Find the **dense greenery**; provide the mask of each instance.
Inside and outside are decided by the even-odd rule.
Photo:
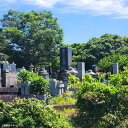
[[[119,65],[119,67],[120,71],[124,69],[122,68],[128,66],[128,55],[113,54],[113,55],[106,57],[104,57],[104,58],[100,60],[98,64],[100,72],[101,71],[108,72],[112,72],[112,67],[113,63],[117,62]]]
[[[1,43],[0,51],[8,55],[9,57],[9,61],[14,61],[17,65],[17,67],[21,67],[24,66],[28,68],[32,62],[34,66],[39,67],[44,66],[48,67],[51,66],[53,71],[54,76],[59,69],[59,50],[60,46],[63,46],[62,40],[63,36],[63,34],[62,30],[57,23],[57,19],[52,17],[52,13],[50,12],[45,11],[39,12],[33,11],[26,13],[17,11],[9,10],[7,14],[5,14],[1,20],[1,23],[2,27],[0,31],[0,45]],[[106,60],[104,59],[108,59],[111,63],[116,60],[111,61],[107,57],[116,55],[117,54],[125,55],[127,58],[128,54],[128,37],[122,37],[118,35],[105,34],[98,38],[94,37],[86,43],[74,43],[70,45],[64,45],[67,46],[72,47],[73,51],[73,65],[76,66],[77,62],[85,62],[86,64],[86,70],[90,69],[92,64],[98,64],[99,61],[99,69],[107,71],[111,71],[111,69],[106,66],[106,67],[100,62]]]
[[[86,66],[86,70],[91,68],[91,65],[96,64],[98,64],[99,61],[105,57],[110,56],[114,54],[118,54],[116,53],[123,55],[127,55],[128,57],[128,37],[121,37],[117,35],[105,34],[103,35],[99,38],[93,38],[86,43],[81,44],[79,43],[75,43],[70,45],[66,45],[72,47],[73,49],[73,61],[75,66],[76,64],[76,62],[85,62]],[[110,61],[111,63],[111,60]]]
[[[76,103],[76,99],[73,94],[67,91],[68,92],[66,92],[62,95],[57,96],[50,99],[50,104],[64,105],[65,104],[75,104]]]
[[[77,62],[86,62],[86,70],[91,68],[91,64],[98,64],[100,71],[106,72],[106,75],[100,75],[98,80],[89,75],[85,75],[81,82],[76,76],[70,75],[69,80],[69,88],[73,88],[75,93],[72,95],[77,94],[77,103],[76,104],[79,111],[77,115],[72,118],[72,122],[75,128],[77,127],[82,128],[124,128],[128,127],[128,60],[128,37],[122,37],[118,35],[105,34],[98,38],[93,38],[86,43],[76,43],[69,45],[65,45],[73,48],[73,64],[75,67]],[[60,46],[63,46],[62,40],[63,38],[63,32],[57,23],[57,19],[53,17],[51,12],[44,11],[40,12],[33,11],[26,13],[17,11],[9,10],[7,14],[3,15],[3,19],[0,19],[1,23],[0,34],[0,52],[6,53],[5,59],[8,59],[10,62],[15,61],[18,67],[26,66],[24,67],[28,68],[32,62],[38,69],[42,66],[51,66],[53,70],[53,74],[59,71],[59,50]],[[0,101],[0,127],[5,127],[28,128],[72,128],[71,124],[50,107],[43,102],[36,99],[18,99],[12,103],[8,104]],[[20,82],[30,81],[29,88],[31,94],[37,95],[41,95],[48,94],[49,82],[42,77],[35,73],[24,70],[19,73],[18,76]],[[75,98],[66,93],[65,94],[51,99],[51,104],[74,104],[76,100]],[[107,72],[112,72],[112,63],[119,62],[120,74],[110,75],[109,76]],[[106,76],[110,80],[108,84],[101,84]]]
[[[88,75],[83,78],[83,82],[81,84],[82,88],[78,91],[77,96],[77,106],[79,110],[79,114],[73,120],[74,122],[77,121],[76,125],[81,128],[106,128],[114,128],[127,127],[128,125],[127,119],[128,119],[128,74],[128,70],[126,67],[124,71],[119,74],[109,76],[109,85],[105,84],[101,84],[98,80]]]
[[[0,102],[0,126],[1,128],[3,127],[14,128],[12,127],[19,128],[72,128],[72,127],[66,119],[64,118],[49,106],[47,106],[45,102],[40,100],[34,99],[17,99],[14,103],[8,104],[1,101]]]
[[[18,80],[23,83],[27,81],[28,81],[31,83],[28,85],[30,93],[31,94],[38,95],[36,94],[40,95],[44,95],[44,94],[48,95],[49,85],[49,81],[45,79],[41,76],[40,77],[37,73],[26,71],[28,70],[23,70],[19,72],[18,76]]]
[[[38,73],[30,72],[26,70],[21,70],[18,74],[18,81],[20,82],[33,81],[33,80],[38,78],[38,76],[39,78]]]
[[[7,14],[5,14],[1,20],[1,23],[2,27],[0,31],[0,45],[1,43],[0,51],[6,54],[10,57],[8,61],[15,61],[18,67],[26,66],[28,68],[31,63],[32,63],[37,67],[45,66],[47,67],[51,66],[53,71],[53,74],[59,71],[59,49],[63,44],[62,42],[63,34],[62,30],[57,23],[57,19],[52,17],[52,13],[50,12],[45,11],[39,12],[33,11],[26,13],[17,11],[9,10]],[[86,64],[86,70],[91,68],[91,65],[96,64],[99,62],[99,68],[106,71],[111,70],[107,65],[106,67],[100,62],[108,59],[111,63],[116,60],[111,61],[108,57],[113,56],[117,54],[125,55],[127,58],[128,54],[128,37],[122,37],[118,35],[105,34],[98,38],[94,37],[86,43],[74,43],[70,45],[64,45],[67,46],[72,47],[73,51],[73,65],[76,65],[77,62],[85,62]]]
[[[26,13],[18,11],[9,10],[7,14],[3,15],[3,17],[0,21],[2,26],[0,33],[0,43],[6,42],[8,45],[5,50],[4,53],[10,56],[10,61],[14,61],[17,65],[19,67],[26,66],[24,67],[28,68],[32,62],[36,67],[44,66],[45,65],[54,67],[53,70],[58,70],[56,69],[58,62],[57,56],[59,51],[60,50],[58,48],[62,45],[63,33],[62,29],[59,26],[57,22],[57,18],[53,17],[51,12],[45,11],[38,12],[34,11],[33,11]],[[54,66],[55,62],[57,64]]]
[[[118,87],[119,85],[119,87],[123,85],[128,85],[128,68],[126,67],[124,67],[124,71],[123,71],[119,74],[110,75],[112,76],[109,78],[109,82],[110,84],[115,86]]]

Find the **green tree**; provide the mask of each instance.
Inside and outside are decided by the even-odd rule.
[[[62,45],[63,33],[62,29],[59,26],[57,22],[57,18],[53,17],[51,12],[44,11],[40,12],[33,11],[26,13],[17,11],[9,10],[7,14],[3,15],[3,17],[1,20],[2,29],[2,33],[7,41],[11,48],[11,50],[5,52],[12,58],[9,60],[14,60],[18,67],[24,66],[28,68],[31,63],[32,63],[38,67],[43,66],[41,65],[53,66],[54,68],[54,64],[52,64],[52,63],[57,56],[59,51],[60,50],[58,48]]]
[[[117,62],[118,64],[119,62],[119,69],[122,70],[123,70],[123,67],[128,66],[128,55],[127,55],[113,54],[115,55],[111,55],[107,57],[105,57],[99,61],[98,65],[100,70],[103,71],[108,72],[112,72],[112,67],[113,63]]]
[[[83,44],[77,43],[71,44],[71,46],[73,49],[73,61],[76,62],[85,62],[86,66],[86,69],[90,69],[91,67],[91,65],[96,64],[100,61],[99,60],[103,59],[105,57],[115,54],[119,53],[122,54],[126,55],[127,54],[128,44],[128,37],[122,37],[118,35],[105,34],[98,38],[95,38],[95,37],[90,40],[86,43],[81,43]]]

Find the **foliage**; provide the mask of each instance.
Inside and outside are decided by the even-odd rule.
[[[3,52],[6,50],[4,49],[8,50],[6,48],[8,47],[8,43],[5,41],[4,37],[1,33],[1,29],[0,31],[0,52],[4,53]]]
[[[22,70],[18,75],[18,79],[21,83],[22,82],[30,81],[30,84],[28,85],[30,93],[31,94],[38,95],[36,94],[41,95],[47,94],[48,95],[49,84],[50,84],[48,80],[44,79],[43,77],[38,75],[38,73],[30,72],[26,70]]]
[[[76,99],[74,97],[73,98],[69,92],[66,92],[65,94],[54,97],[50,100],[50,104],[64,105],[65,104],[75,104],[76,103]]]
[[[52,66],[54,70],[54,68],[58,68],[58,66],[56,67],[52,64],[58,56],[59,50],[59,48],[62,44],[63,32],[61,28],[59,26],[57,22],[57,18],[53,17],[51,12],[47,11],[36,12],[36,11],[27,12],[23,12],[11,10],[9,10],[7,14],[3,15],[3,19],[0,19],[2,27],[1,29],[2,29],[1,33],[4,37],[1,39],[5,39],[8,43],[10,47],[9,49],[5,51],[5,55],[6,54],[10,56],[10,61],[14,60],[18,67],[26,66],[24,67],[28,68],[31,63],[37,67],[44,66]]]
[[[21,70],[18,75],[18,80],[21,82],[29,81],[33,81],[33,80],[38,78],[38,73],[30,72],[26,70]]]
[[[73,116],[77,114],[77,109],[75,108],[65,108],[62,110],[58,110],[58,111],[61,115],[65,115],[64,116],[69,118],[69,119]],[[76,127],[75,126],[75,128],[76,128]]]
[[[44,79],[42,76],[38,76],[38,78],[32,81],[31,82],[29,86],[30,94],[31,94],[38,95],[36,94],[42,95],[47,94],[48,95],[49,84],[50,84],[48,80]]]
[[[90,82],[88,83],[92,83],[96,80],[91,76],[93,75],[85,74],[82,80],[83,83]]]
[[[111,75],[111,77],[109,79],[109,83],[115,86],[117,86],[128,85],[128,70],[125,66],[124,70],[125,71],[123,71],[119,74],[115,74]]]
[[[69,73],[68,82],[69,85],[67,86],[70,88],[72,88],[76,90],[80,88],[80,79],[74,75],[70,74]]]
[[[119,69],[122,70],[123,70],[123,67],[128,66],[128,55],[125,55],[115,54],[104,58],[100,60],[98,64],[99,68],[101,71],[110,72],[111,71],[112,73],[112,67],[113,63],[117,62],[119,65]]]
[[[100,61],[99,60],[103,59],[105,57],[110,56],[114,54],[120,53],[122,55],[128,55],[127,53],[128,45],[128,37],[121,37],[117,35],[105,34],[98,38],[95,38],[95,37],[90,40],[86,43],[74,43],[70,45],[72,47],[73,51],[73,62],[85,62],[86,66],[86,70],[91,68],[91,65],[96,64]]]
[[[128,106],[127,107],[128,97],[128,85],[126,85],[126,84],[126,80],[125,83],[123,79],[124,79],[128,78],[127,74],[128,72],[127,68],[125,68],[125,72],[124,70],[120,75],[122,80],[121,81],[121,84],[119,81],[119,85],[116,81],[117,80],[118,82],[116,75],[112,75],[110,79],[110,85],[102,84],[101,85],[100,81],[96,80],[90,76],[86,76],[84,81],[80,84],[82,84],[80,89],[77,93],[77,104],[76,102],[77,107],[79,110],[79,112],[77,116],[72,118],[73,122],[76,127],[85,128],[85,127],[94,128],[94,127],[99,128],[109,128],[107,127],[115,128],[119,128],[122,124],[122,126],[127,127],[128,125],[127,121],[128,117],[128,110],[127,112]],[[77,123],[74,122],[77,121]],[[125,85],[121,85],[124,84],[125,84]]]
[[[10,127],[21,128],[61,128],[59,127],[65,128],[69,128],[73,127],[69,124],[68,120],[66,120],[59,114],[49,106],[46,105],[44,101],[39,100],[35,99],[17,99],[14,103],[10,104],[5,104],[7,103],[0,102],[0,110],[1,108],[0,117],[0,126],[3,127],[6,123],[6,126]]]

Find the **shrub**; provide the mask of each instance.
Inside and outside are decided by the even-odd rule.
[[[20,82],[31,81],[32,81],[38,78],[38,73],[30,72],[26,70],[21,70],[18,75],[18,79]]]
[[[30,93],[31,94],[38,95],[36,94],[42,95],[47,94],[48,96],[49,82],[49,81],[43,78],[43,77],[38,75],[38,73],[30,72],[26,70],[22,70],[18,75],[18,80],[21,82],[30,81],[30,84],[28,85]]]
[[[6,125],[6,126],[18,128],[69,128],[73,127],[69,124],[68,120],[66,120],[59,114],[49,106],[45,104],[45,102],[40,100],[34,99],[17,99],[15,102],[9,105],[6,105],[6,107],[2,107],[1,113],[3,114],[1,116],[0,114],[1,127],[4,127],[5,123]],[[2,104],[4,104],[3,102]]]
[[[120,74],[117,75],[123,75],[123,76],[120,81],[118,81],[121,86],[117,85],[117,81],[114,85],[112,83],[111,85],[101,84],[96,80],[93,79],[95,78],[88,77],[88,80],[83,82],[82,85],[81,89],[78,91],[77,96],[77,108],[79,109],[79,113],[77,117],[83,119],[79,122],[79,126],[81,126],[81,128],[87,127],[92,128],[94,127],[99,128],[107,128],[109,127],[114,128],[118,128],[123,124],[124,126],[128,126],[127,122],[128,116],[128,110],[127,112],[128,106],[127,107],[128,97],[128,85],[122,85],[122,79],[127,78],[128,78],[127,73],[127,71],[125,71]],[[111,76],[111,81],[116,81],[116,77],[115,76]]]
[[[49,81],[48,81],[42,77],[40,76],[38,76],[38,78],[32,81],[31,82],[29,86],[30,93],[33,94],[38,95],[36,94],[43,95],[48,93],[49,85]]]
[[[73,96],[72,98],[68,92],[65,93],[65,94],[57,96],[58,97],[54,97],[50,100],[50,104],[56,104],[60,105],[69,104],[75,104],[76,102],[76,100]]]
[[[124,71],[123,71],[119,74],[115,74],[111,75],[110,80],[109,78],[109,83],[115,86],[126,85],[128,85],[128,70],[126,66],[124,69]]]
[[[112,67],[113,63],[117,62],[118,64],[119,62],[119,68],[122,72],[123,71],[123,67],[126,66],[128,66],[128,56],[126,55],[115,54],[105,57],[98,62],[99,70],[107,72],[112,72]]]

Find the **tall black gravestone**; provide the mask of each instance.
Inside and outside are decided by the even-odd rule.
[[[65,72],[63,71],[68,70],[69,67],[71,67],[72,61],[72,48],[68,47],[63,47],[61,48],[60,49],[60,72]]]
[[[64,84],[64,89],[65,87],[64,91],[67,90],[68,80],[68,75],[67,71],[69,68],[70,66],[71,68],[72,62],[72,48],[68,47],[64,47],[60,48],[60,72],[59,79],[61,79],[62,80]]]

